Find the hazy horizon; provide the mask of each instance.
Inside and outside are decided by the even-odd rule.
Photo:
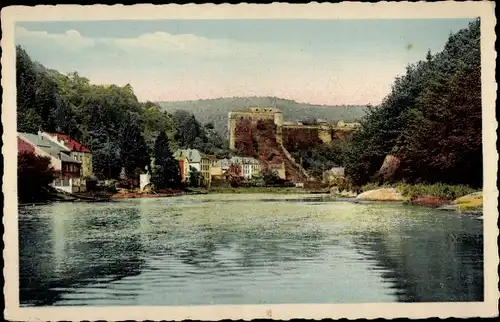
[[[466,27],[472,19],[351,20],[167,20],[20,22],[16,24],[16,45],[21,45],[35,61],[64,74],[75,71],[95,84],[131,84],[139,100],[172,102],[244,97],[275,97],[307,104],[324,105],[377,105],[389,93],[396,76],[404,74],[407,65],[423,60],[428,50],[434,53],[442,50],[450,34]]]
[[[196,99],[190,100],[191,99],[183,100],[161,100],[151,101],[154,102],[175,103],[190,102],[206,101],[219,100],[240,99],[265,98],[291,101],[300,104],[320,106],[328,107],[337,106],[351,106],[355,107],[368,105],[368,103],[362,104],[319,104],[299,101],[297,100],[280,97],[272,96],[224,96],[226,97],[203,98]]]

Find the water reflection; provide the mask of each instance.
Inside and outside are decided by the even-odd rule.
[[[419,302],[456,301],[483,301],[484,286],[483,275],[483,243],[482,226],[470,218],[460,220],[447,217],[442,213],[438,213],[438,218],[426,218],[418,221],[418,225],[410,222],[403,225],[394,225],[389,231],[369,231],[354,238],[358,250],[362,251],[369,258],[375,259],[378,263],[375,269],[384,271],[383,277],[394,282],[398,300],[402,302]]]
[[[60,300],[63,293],[69,292],[73,289],[105,280],[109,281],[118,280],[124,277],[139,274],[144,261],[141,257],[142,247],[139,236],[130,233],[126,238],[117,238],[116,231],[132,225],[139,220],[138,210],[131,208],[126,211],[117,210],[104,216],[92,209],[80,209],[67,204],[56,205],[59,211],[50,215],[51,206],[40,209],[21,209],[19,222],[20,236],[20,303],[24,302],[39,305],[50,305]]]
[[[231,198],[223,195],[191,201],[181,198],[131,200],[107,204],[58,204],[20,209],[20,300],[22,305],[182,305],[215,304],[305,303],[389,302],[394,301],[463,301],[482,300],[483,281],[481,222],[448,214],[436,214],[434,210],[386,205],[372,205],[312,200],[288,202],[289,197],[260,199],[243,195]]]

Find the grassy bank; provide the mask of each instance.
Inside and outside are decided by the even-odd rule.
[[[371,183],[361,187],[362,192],[382,188],[396,188],[409,202],[420,197],[432,197],[450,201],[469,194],[478,191],[468,186],[462,185],[433,184],[432,185],[420,184],[413,185],[405,183],[390,184],[380,185]]]
[[[292,187],[236,187],[238,188],[232,187],[213,187],[206,189],[192,189],[190,190],[211,193],[230,193],[237,194],[258,193],[281,194],[288,194],[307,193],[307,191],[302,188]]]

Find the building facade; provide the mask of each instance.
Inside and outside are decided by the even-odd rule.
[[[243,173],[243,166],[240,164],[231,164],[228,169],[226,173],[226,177],[228,178],[233,177],[239,178],[243,178],[244,174]]]
[[[286,171],[284,162],[280,161],[282,162],[277,162],[271,163],[267,165],[268,170],[274,173],[281,179],[286,179]]]
[[[182,183],[186,183],[189,181],[190,171],[190,164],[187,156],[180,155],[180,156],[174,158],[178,161],[179,166],[181,181]]]
[[[70,150],[70,156],[76,160],[81,162],[81,177],[85,180],[91,178],[93,175],[93,170],[92,155],[89,149],[83,145],[79,142],[67,135],[58,133],[50,133],[42,132],[41,134],[45,137],[62,146]]]
[[[210,173],[212,180],[222,179],[223,177],[223,173],[221,163],[222,160],[218,160],[211,164]]]
[[[240,165],[242,169],[242,173],[244,178],[248,180],[253,178],[258,177],[261,175],[261,164],[257,159],[246,157],[234,157],[230,159],[231,163],[231,164]]]
[[[324,171],[323,176],[323,182],[325,183],[329,183],[333,182],[339,178],[343,178],[344,177],[345,169],[342,167],[334,167],[326,171]]]
[[[212,180],[217,179],[224,179],[228,173],[228,171],[231,165],[231,160],[226,158],[225,159],[221,159],[214,162],[211,167],[211,174]]]
[[[189,177],[188,175],[189,173],[189,163],[187,159],[188,158],[180,158],[182,159],[178,159],[180,173],[181,181],[182,183],[186,183]]]
[[[211,163],[210,159],[206,156],[202,155],[201,160],[201,172],[203,179],[203,185],[208,186],[210,186],[211,182]]]
[[[190,169],[193,168],[200,172],[202,177],[202,185],[211,185],[211,162],[209,157],[203,154],[197,149],[179,149],[174,153],[174,157],[178,160],[186,160],[187,166],[185,173],[186,182],[189,181],[190,173]]]
[[[71,157],[71,151],[67,148],[58,144],[47,138],[40,133],[36,134],[26,133],[18,133],[18,152],[30,152],[40,156],[47,157],[50,159],[50,166],[55,170],[56,177],[52,184],[54,188],[70,193],[83,192],[87,189],[83,183],[82,185],[81,170],[81,162]]]

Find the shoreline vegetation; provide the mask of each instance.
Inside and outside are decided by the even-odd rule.
[[[432,184],[434,185],[398,183],[399,184],[387,184],[383,185],[371,184],[367,184],[360,189],[364,191],[355,198],[367,201],[379,201],[400,202],[408,204],[436,208],[444,210],[453,210],[462,213],[467,213],[482,214],[483,204],[483,198],[482,191],[474,189],[464,185]]]
[[[19,205],[37,205],[48,204],[52,202],[109,202],[122,199],[151,198],[163,198],[193,195],[224,194],[267,194],[274,195],[279,194],[329,195],[335,198],[351,199],[355,201],[370,202],[381,202],[398,203],[454,211],[459,213],[482,214],[483,200],[482,192],[463,185],[457,185],[435,184],[431,185],[419,184],[414,185],[405,183],[377,185],[372,183],[362,186],[359,193],[351,191],[339,191],[335,189],[311,189],[296,187],[228,187],[194,188],[179,190],[167,189],[159,192],[151,191],[141,192],[122,189],[116,193],[97,196],[89,194],[81,194],[55,193],[51,199],[44,201],[19,203]]]

